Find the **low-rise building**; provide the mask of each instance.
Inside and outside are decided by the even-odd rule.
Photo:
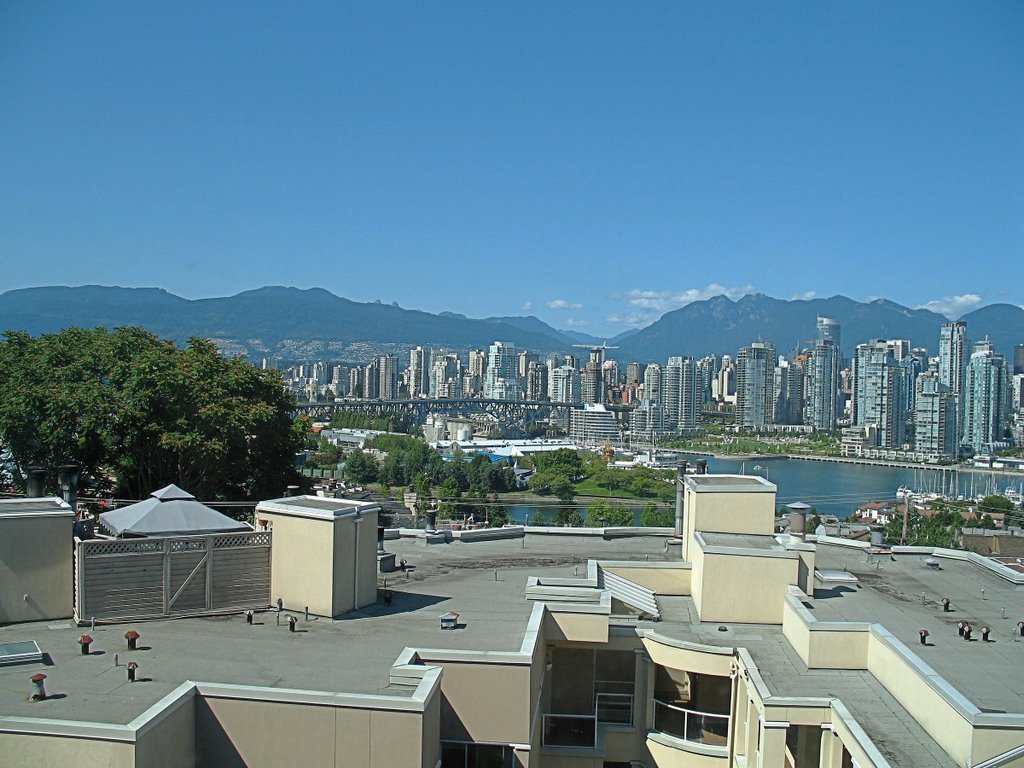
[[[393,531],[386,546],[403,561],[404,573],[373,581],[377,599],[338,619],[307,614],[291,590],[363,591],[313,571],[314,561],[370,562],[376,553],[337,525],[359,527],[353,512],[311,506],[332,519],[320,520],[281,507],[308,508],[314,499],[262,504],[259,513],[278,543],[295,540],[311,562],[283,563],[285,582],[274,581],[271,603],[245,613],[83,629],[46,620],[0,626],[0,682],[0,761],[10,765],[149,766],[318,766],[568,768],[715,768],[933,768],[1019,766],[1024,758],[1024,678],[1020,671],[1023,569],[971,552],[913,547],[881,550],[867,542],[775,533],[776,487],[760,477],[691,475],[682,480],[676,530],[514,528],[455,532]],[[327,525],[333,533],[287,530],[293,519],[297,525]],[[7,653],[30,642],[49,656]],[[11,598],[6,580],[0,586],[4,602]],[[804,530],[798,512],[791,530]]]

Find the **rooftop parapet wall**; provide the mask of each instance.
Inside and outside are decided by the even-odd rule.
[[[785,599],[784,636],[809,668],[865,669],[875,677],[949,755],[961,765],[973,765],[1024,744],[1024,714],[985,713],[934,670],[883,626],[876,624],[849,622],[819,622],[803,604],[798,590],[791,590]]]

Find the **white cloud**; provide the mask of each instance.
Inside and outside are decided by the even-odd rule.
[[[790,299],[790,301],[808,301],[816,297],[816,291],[805,291],[805,292],[793,295]]]
[[[734,300],[756,291],[751,285],[739,287],[728,287],[713,283],[703,288],[693,288],[678,292],[635,289],[621,293],[613,294],[612,298],[626,300],[629,306],[666,312],[699,301],[722,295]]]
[[[565,325],[571,328],[579,328],[586,327],[590,324],[588,321],[580,319],[575,319],[571,318],[564,321]]]
[[[642,328],[647,326],[657,320],[659,315],[655,313],[631,312],[619,313],[615,312],[607,316],[606,322],[616,325],[623,325],[632,328]]]
[[[956,319],[980,306],[983,298],[977,294],[965,294],[954,296],[947,296],[940,299],[934,299],[916,308],[930,310],[946,316],[951,319]]]
[[[564,299],[557,299],[546,302],[549,309],[562,310],[575,310],[582,309],[583,305],[579,303],[572,303]]]
[[[533,305],[532,301],[527,301],[520,307],[521,311],[528,312],[533,309]]]

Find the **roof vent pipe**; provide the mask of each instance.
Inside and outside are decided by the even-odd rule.
[[[44,682],[47,676],[41,673],[37,673],[29,677],[33,685],[33,692],[31,698],[32,701],[41,701],[47,699]]]
[[[677,461],[676,492],[676,506],[674,536],[678,538],[682,538],[684,534],[684,511],[683,507],[684,493],[684,481],[688,465],[687,461]]]
[[[806,521],[806,513],[812,508],[804,502],[795,502],[786,506],[790,511],[790,536],[803,541],[805,537]]]
[[[27,471],[26,486],[26,497],[31,498],[42,498],[45,494],[46,471],[44,467],[38,466],[30,466]]]

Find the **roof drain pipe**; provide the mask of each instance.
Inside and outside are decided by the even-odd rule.
[[[682,539],[684,534],[684,511],[683,507],[684,491],[684,481],[687,469],[688,461],[677,461],[676,492],[676,503],[674,537]]]
[[[360,607],[359,602],[359,577],[360,561],[359,556],[360,524],[362,521],[362,516],[360,510],[356,508],[354,522],[355,529],[354,534],[354,554],[353,563],[354,567],[353,590],[353,605],[352,610],[356,610]]]

